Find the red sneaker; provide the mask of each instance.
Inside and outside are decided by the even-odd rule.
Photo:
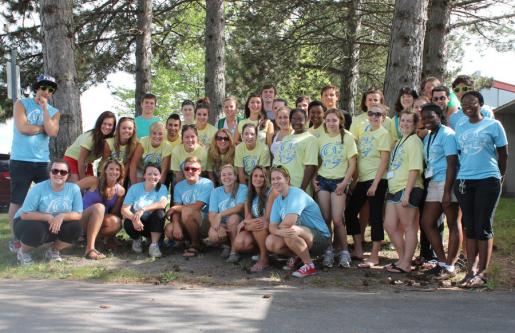
[[[305,264],[296,271],[291,274],[295,277],[301,278],[309,276],[314,275],[318,272],[317,271],[313,263],[309,264]]]
[[[282,267],[282,269],[288,271],[292,271],[294,270],[302,264],[302,263],[301,259],[297,256],[293,257],[290,257],[287,262],[285,266]]]

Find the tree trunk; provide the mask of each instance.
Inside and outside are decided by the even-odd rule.
[[[57,81],[58,88],[51,101],[52,105],[59,109],[61,115],[58,136],[50,141],[50,153],[51,159],[62,158],[65,151],[82,131],[82,122],[80,104],[80,94],[77,84],[77,73],[74,54],[75,47],[74,42],[73,1],[69,0],[56,1],[50,0],[42,0],[40,4],[40,12],[43,56],[45,73],[55,77]]]
[[[209,97],[211,104],[211,108],[209,116],[209,122],[214,124],[217,118],[223,109],[223,100],[225,97],[225,55],[224,42],[225,44],[224,31],[225,24],[224,17],[224,7],[223,0],[206,0],[205,38],[205,94]]]
[[[384,89],[385,100],[391,111],[394,110],[395,100],[401,87],[418,87],[421,77],[424,39],[427,16],[427,0],[396,0],[391,35],[390,47],[388,59]]]
[[[447,36],[449,32],[449,27],[451,8],[451,0],[431,0],[429,5],[428,14],[428,18],[424,42],[424,52],[422,77],[434,76],[443,81],[445,77],[447,61]]]
[[[347,19],[347,31],[346,42],[344,46],[344,58],[342,67],[341,84],[341,90],[340,107],[345,110],[349,111],[353,116],[355,113],[355,105],[359,75],[359,65],[360,47],[357,42],[361,29],[361,22],[362,18],[361,13],[362,0],[351,0],[349,3]]]
[[[151,46],[152,24],[152,0],[138,0],[137,6],[138,24],[138,35],[136,39],[136,81],[135,98],[136,116],[141,115],[141,98],[145,93],[150,92],[151,84],[151,61],[152,55]]]

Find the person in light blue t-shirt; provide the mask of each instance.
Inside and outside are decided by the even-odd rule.
[[[468,273],[461,286],[470,288],[486,286],[487,278],[486,273],[490,262],[493,244],[493,219],[496,207],[500,197],[503,179],[506,171],[507,155],[507,138],[503,127],[499,121],[492,119],[486,118],[481,114],[480,109],[484,102],[483,97],[479,92],[471,91],[465,93],[462,98],[462,108],[469,121],[460,122],[456,129],[456,140],[458,148],[460,165],[454,190],[462,212],[462,222],[464,226],[466,239]],[[479,258],[475,266],[477,253]]]
[[[456,176],[458,155],[454,131],[441,123],[443,116],[443,111],[441,105],[431,103],[423,106],[421,112],[423,125],[431,132],[423,138],[424,148],[424,155],[427,167],[425,173],[425,178],[429,180],[426,199],[421,220],[421,226],[437,257],[438,265],[429,272],[436,274],[436,279],[443,280],[454,277],[456,273],[454,266],[457,260],[459,247],[462,241],[462,231],[458,216],[458,206],[456,197],[452,192],[452,187]],[[442,213],[445,213],[447,223],[449,231],[448,249],[446,257],[443,245],[443,240],[438,229],[438,221]]]
[[[200,177],[202,170],[200,161],[196,156],[192,156],[185,159],[182,168],[185,179],[176,184],[173,193],[173,203],[167,212],[172,222],[167,225],[165,229],[165,235],[170,240],[181,241],[188,237],[192,245],[184,251],[183,257],[193,257],[199,254],[201,236],[206,238],[209,224],[206,218],[207,208],[209,204],[210,195],[214,187],[210,179]]]
[[[289,173],[283,166],[277,166],[272,168],[271,176],[273,189],[279,193],[272,206],[269,229],[270,233],[266,241],[267,248],[270,252],[292,256],[285,268],[293,271],[302,261],[303,266],[292,274],[296,277],[304,277],[316,274],[316,269],[311,258],[311,254],[318,255],[322,254],[329,245],[330,232],[322,216],[320,209],[314,200],[302,190],[291,186]]]
[[[209,221],[211,226],[208,233],[208,237],[213,243],[222,244],[223,250],[221,256],[227,259],[227,262],[232,263],[239,261],[240,257],[234,247],[234,243],[237,233],[238,225],[242,219],[244,211],[244,206],[247,194],[247,185],[237,183],[236,171],[233,165],[228,164],[220,167],[220,178],[222,186],[218,187],[211,192],[209,203]],[[229,245],[225,244],[229,240]]]
[[[148,252],[150,256],[156,258],[162,256],[158,243],[163,232],[165,215],[164,210],[168,202],[168,190],[160,183],[161,175],[161,169],[159,164],[150,163],[145,166],[144,173],[144,182],[134,184],[129,189],[124,199],[121,211],[124,221],[124,228],[126,232],[132,239],[132,250],[137,253],[142,253],[142,236],[150,238],[151,242]]]
[[[83,207],[81,192],[76,184],[66,182],[69,176],[69,168],[66,162],[62,160],[57,160],[51,164],[50,179],[34,185],[28,194],[22,206],[17,212],[14,219],[13,227],[16,238],[21,241],[21,246],[17,252],[17,256],[21,265],[27,265],[33,263],[30,251],[48,242],[52,243],[45,254],[46,259],[54,261],[62,261],[60,251],[71,246],[81,236],[81,226],[79,221],[82,215]]]
[[[156,107],[157,102],[157,98],[154,94],[147,93],[142,96],[141,104],[142,114],[134,119],[136,126],[136,134],[138,139],[141,139],[142,137],[149,136],[150,132],[150,127],[153,123],[162,121],[159,117],[154,116],[154,112]]]
[[[49,145],[49,138],[57,136],[59,129],[60,111],[48,103],[58,87],[55,78],[43,74],[38,76],[33,86],[35,97],[18,100],[14,106],[13,117],[13,136],[9,168],[11,180],[10,189],[9,222],[11,226],[16,213],[24,201],[32,182],[37,183],[48,179]],[[10,249],[14,252],[21,245],[15,240],[10,243]]]

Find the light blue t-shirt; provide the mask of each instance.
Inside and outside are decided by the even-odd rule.
[[[231,193],[225,192],[223,186],[218,187],[212,191],[210,196],[209,203],[209,212],[219,213],[228,209],[233,208],[238,205],[246,203],[247,188],[244,184],[240,184],[237,192],[235,197],[233,198]]]
[[[14,121],[13,126],[13,138],[11,150],[11,160],[34,162],[49,162],[49,137],[44,133],[40,133],[33,135],[26,135],[19,132]],[[34,98],[20,99],[20,101],[24,108],[28,124],[42,126],[44,123],[43,112],[42,108],[35,102]],[[47,105],[48,112],[51,118],[60,110],[48,104]]]
[[[319,207],[313,199],[301,189],[293,187],[290,187],[288,194],[284,199],[282,195],[277,196],[273,203],[270,219],[270,223],[280,224],[287,214],[295,214],[299,216],[296,224],[302,226],[317,230],[321,232],[323,236],[329,238],[330,234],[329,230],[323,218]]]
[[[424,157],[427,165],[426,172],[426,177],[431,177],[432,181],[440,182],[446,180],[447,160],[445,157],[458,154],[455,138],[455,134],[453,130],[447,126],[441,125],[438,130],[425,136],[423,141],[424,145]]]
[[[206,211],[210,201],[210,195],[214,188],[212,181],[206,178],[200,177],[198,182],[194,184],[189,184],[187,180],[183,180],[176,184],[174,189],[173,202],[177,204],[188,205],[194,204],[199,201],[205,203],[203,210]]]
[[[150,131],[150,127],[153,123],[162,121],[159,117],[154,117],[147,119],[146,119],[141,116],[139,116],[134,119],[135,120],[136,128],[136,134],[138,139],[143,138],[141,137],[149,136]]]
[[[163,199],[168,200],[168,192],[166,186],[161,185],[159,190],[152,189],[150,192],[146,192],[144,186],[144,182],[140,182],[135,184],[130,187],[127,193],[123,202],[123,205],[128,205],[132,206],[132,210],[136,211],[152,204],[159,202]]]
[[[455,136],[457,144],[459,155],[460,168],[457,175],[457,179],[483,179],[491,177],[501,178],[500,171],[498,166],[496,149],[508,145],[505,131],[500,122],[494,119],[484,118],[480,122],[472,124],[468,121],[462,122],[457,126]]]
[[[452,129],[456,130],[456,126],[457,126],[459,121],[460,122],[467,121],[468,117],[464,114],[461,107],[460,106],[456,112],[455,112],[449,117],[448,124]],[[491,107],[487,105],[483,105],[480,110],[480,113],[486,118],[495,119],[494,114]]]
[[[58,192],[54,192],[52,189],[50,180],[46,180],[35,185],[30,189],[26,198],[24,201],[22,206],[15,215],[15,218],[21,217],[22,214],[28,212],[33,212],[48,213],[55,216],[60,213],[77,212],[83,212],[83,207],[82,196],[78,185],[71,183],[65,183],[64,188]]]
[[[251,206],[251,214],[252,218],[257,218],[262,217],[265,213],[266,208],[265,206],[262,211],[259,208],[259,198],[257,194],[256,194],[252,201]],[[271,189],[268,189],[267,188],[265,197],[267,201],[271,191]],[[265,201],[265,205],[266,207],[266,202]]]

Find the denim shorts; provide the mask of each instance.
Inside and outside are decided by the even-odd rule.
[[[324,191],[329,192],[331,193],[336,191],[336,188],[338,184],[342,182],[344,178],[332,179],[325,178],[319,175],[318,174],[317,179],[318,183],[319,181],[320,191]]]
[[[424,191],[420,188],[414,187],[410,193],[409,204],[411,208],[418,208],[421,206],[423,199],[424,195]],[[405,189],[402,190],[395,193],[388,193],[387,196],[387,202],[393,204],[399,204],[403,201],[404,193]]]

